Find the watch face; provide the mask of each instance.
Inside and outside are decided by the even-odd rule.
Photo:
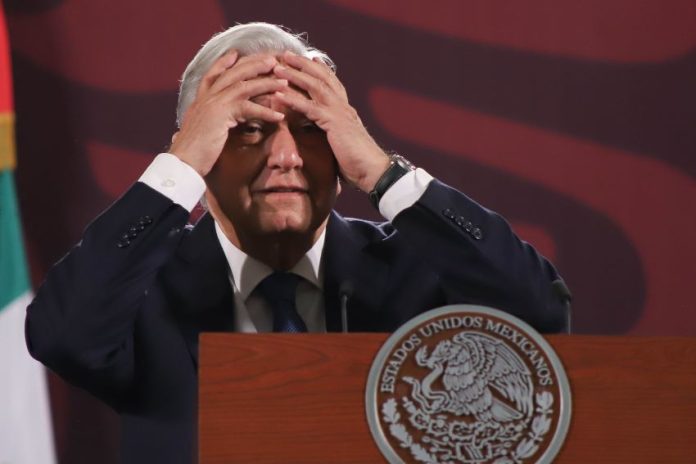
[[[417,168],[412,163],[401,155],[397,154],[396,154],[389,155],[393,162],[406,169],[409,171],[415,170]]]

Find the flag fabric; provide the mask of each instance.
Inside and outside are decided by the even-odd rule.
[[[24,339],[24,322],[26,307],[31,300],[31,293],[17,205],[13,175],[15,166],[14,127],[9,50],[3,10],[0,4],[0,464],[55,464],[55,456],[45,371],[43,366],[29,356]]]

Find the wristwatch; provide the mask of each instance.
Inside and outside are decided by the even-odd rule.
[[[369,198],[374,207],[378,209],[380,200],[386,192],[393,184],[407,173],[416,169],[414,165],[402,156],[395,153],[389,154],[389,156],[391,163],[387,169],[376,183],[373,189],[369,194]]]

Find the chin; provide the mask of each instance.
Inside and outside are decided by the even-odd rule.
[[[299,234],[314,233],[310,229],[310,222],[307,218],[300,215],[292,214],[279,214],[272,217],[265,221],[261,228],[268,233],[273,234],[280,234],[284,233],[293,234]]]

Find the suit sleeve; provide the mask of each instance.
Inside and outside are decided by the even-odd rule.
[[[126,400],[133,389],[134,363],[134,327],[136,318],[158,271],[173,254],[182,236],[189,215],[188,211],[139,181],[108,209],[87,227],[81,241],[60,261],[51,269],[27,310],[26,329],[27,344],[31,354],[68,381],[86,389],[116,408]]]
[[[397,230],[416,253],[435,270],[445,291],[448,303],[471,303],[497,307],[521,318],[542,332],[565,332],[569,330],[568,309],[569,293],[554,267],[529,244],[519,239],[504,218],[480,205],[462,193],[434,179],[418,201],[412,206],[400,212],[392,222]]]

